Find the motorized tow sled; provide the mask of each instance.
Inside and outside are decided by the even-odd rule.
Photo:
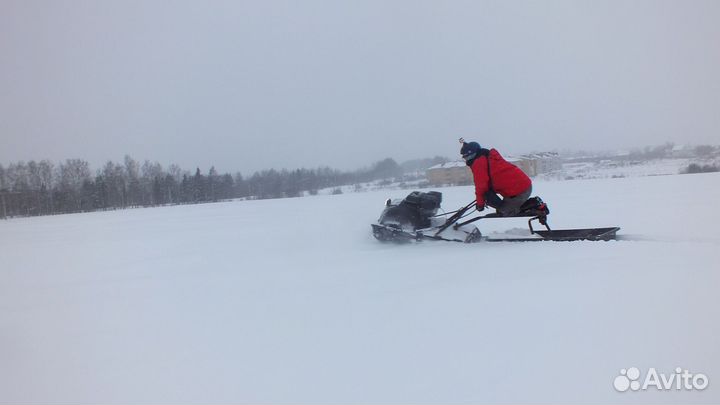
[[[414,191],[402,200],[387,200],[383,211],[377,223],[371,225],[374,237],[381,241],[403,242],[429,239],[470,243],[482,241],[496,242],[509,241],[575,241],[579,240],[600,241],[614,240],[619,227],[556,230],[551,230],[547,222],[549,211],[548,206],[538,197],[533,197],[524,203],[518,213],[512,217],[528,217],[530,235],[521,237],[504,237],[500,238],[484,237],[473,223],[481,219],[508,218],[497,213],[486,214],[469,219],[464,219],[476,211],[474,201],[455,211],[438,214],[442,199],[442,194],[436,191],[424,192]],[[534,230],[533,221],[537,221],[546,230]]]

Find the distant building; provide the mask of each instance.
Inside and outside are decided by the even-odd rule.
[[[527,156],[531,159],[535,161],[536,175],[561,170],[562,168],[562,162],[560,158],[558,153],[554,152],[543,152],[539,153],[535,153]]]
[[[431,167],[426,170],[426,175],[427,179],[431,185],[453,185],[472,184],[472,174],[469,167],[462,161],[453,161],[440,164]]]
[[[537,153],[522,155],[518,157],[508,157],[507,160],[517,166],[530,177],[562,169],[562,163],[557,152],[541,152],[541,153]]]

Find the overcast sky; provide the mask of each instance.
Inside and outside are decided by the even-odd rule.
[[[388,156],[399,160],[437,155],[457,157],[460,135],[509,154],[552,149],[616,149],[663,143],[720,143],[720,1],[417,1],[328,1],[308,0],[206,1],[96,0],[58,1],[0,0],[0,163],[22,160],[84,158],[97,168],[107,159],[120,160],[125,155],[206,170],[213,164],[220,170],[249,172],[265,168],[329,166],[351,170]]]

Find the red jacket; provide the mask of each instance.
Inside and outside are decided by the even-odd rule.
[[[481,156],[475,159],[470,167],[473,175],[476,191],[476,202],[480,205],[484,205],[485,201],[484,194],[490,189],[490,182],[488,176],[488,158],[489,156],[490,177],[494,191],[504,197],[513,197],[520,194],[526,190],[531,186],[531,180],[523,171],[516,166],[506,161],[495,149],[490,149],[488,156]]]

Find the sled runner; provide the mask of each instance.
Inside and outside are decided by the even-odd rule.
[[[618,227],[552,230],[547,223],[547,217],[550,212],[548,206],[538,197],[532,197],[523,204],[517,214],[512,216],[503,216],[497,213],[488,214],[464,220],[475,212],[475,201],[455,211],[437,215],[442,201],[442,194],[436,191],[424,192],[414,191],[401,201],[387,200],[383,211],[377,223],[371,225],[374,237],[381,241],[401,242],[418,241],[426,239],[471,243],[483,241],[494,242],[539,241],[576,241],[580,240],[599,241],[615,240]],[[530,233],[529,237],[484,237],[474,223],[480,220],[498,218],[516,218],[518,217],[528,217],[528,225]],[[546,230],[536,230],[533,226],[535,220]]]

